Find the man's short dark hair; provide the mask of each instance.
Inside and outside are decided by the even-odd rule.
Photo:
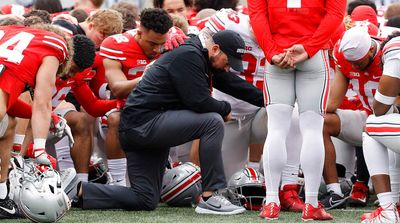
[[[386,26],[388,26],[398,28],[400,28],[400,16],[396,16],[391,18],[387,21]]]
[[[33,5],[33,9],[45,10],[46,11],[50,13],[55,13],[60,12],[64,9],[62,9],[62,5],[60,0],[35,0]]]
[[[140,15],[140,22],[141,26],[142,26],[149,30],[153,30],[154,32],[163,34],[167,33],[172,26],[173,24],[172,20],[168,13],[164,10],[159,8],[147,8],[143,10],[142,11]]]
[[[377,8],[375,2],[374,2],[370,0],[355,0],[351,2],[350,2],[347,7],[347,14],[350,15],[356,7],[363,5],[365,5],[369,6],[374,9],[374,10],[377,14]]]
[[[198,12],[206,8],[211,8],[217,10],[219,10],[223,8],[230,8],[235,10],[239,1],[240,0],[203,0],[199,1],[195,1],[194,6],[195,10]]]
[[[70,10],[70,15],[76,18],[78,22],[79,23],[84,22],[87,18],[89,15],[85,10],[81,9],[77,8],[79,9],[75,9],[71,11]]]
[[[163,8],[164,2],[164,0],[153,0],[153,6],[156,8]],[[186,7],[191,7],[193,6],[193,2],[195,1],[192,0],[183,0]]]
[[[137,25],[136,23],[135,16],[132,12],[124,8],[116,8],[115,10],[121,13],[123,21],[123,32],[127,31],[128,30],[135,29]]]
[[[89,67],[93,64],[95,56],[95,45],[89,38],[84,35],[76,35],[74,36],[73,37],[73,41],[74,51],[73,60],[78,67],[85,69]]]

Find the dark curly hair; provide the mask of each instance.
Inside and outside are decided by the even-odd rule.
[[[168,32],[169,30],[173,25],[172,19],[171,18],[168,13],[164,10],[159,8],[147,8],[143,10],[142,11],[140,15],[140,22],[141,26],[142,26],[149,30],[152,30],[157,33],[164,34]]]
[[[381,44],[381,48],[383,51],[384,46],[392,39],[396,37],[400,36],[400,32],[395,32],[393,33],[387,37],[388,38],[384,40]]]
[[[156,8],[163,8],[164,2],[164,0],[153,0],[153,6]],[[193,0],[183,0],[186,7],[192,7],[194,2]]]
[[[89,67],[93,64],[95,56],[95,45],[89,38],[84,35],[76,35],[72,37],[73,39],[73,45],[74,49],[73,60],[77,66],[83,69],[85,69]]]
[[[374,9],[374,10],[377,14],[377,8],[375,2],[370,0],[355,0],[351,2],[350,2],[347,7],[347,14],[350,15],[351,15],[354,9],[359,6],[364,5],[369,6]]]
[[[39,17],[42,21],[43,23],[50,24],[52,21],[50,15],[47,11],[43,10],[40,10],[36,9],[24,14],[23,16],[27,19],[33,16],[35,16]]]

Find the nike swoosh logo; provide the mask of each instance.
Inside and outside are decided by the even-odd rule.
[[[335,200],[335,202],[332,198],[332,196],[329,200],[329,202],[331,205],[332,206],[333,206],[338,203],[342,202],[342,200]]]
[[[16,212],[15,208],[13,207],[12,209],[8,209],[3,207],[0,207],[2,209],[8,213],[11,214],[15,214]]]
[[[218,205],[210,204],[209,205],[215,208],[220,209],[221,208],[221,204]]]

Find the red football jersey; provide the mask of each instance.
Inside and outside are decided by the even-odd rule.
[[[92,67],[92,71],[96,73],[95,75],[90,82],[90,87],[96,96],[102,99],[107,99],[109,98],[106,93],[106,89],[108,84],[105,75],[105,71],[103,63],[103,57],[100,56],[98,51],[96,55],[95,61]]]
[[[252,0],[248,2],[249,15],[254,33],[269,62],[271,62],[272,57],[283,52],[283,49],[290,47],[295,44],[302,44],[310,57],[320,50],[329,48],[329,41],[333,33],[343,20],[347,1],[341,0],[274,0],[270,1],[262,0]]]
[[[53,92],[52,102],[53,110],[64,100],[66,96],[70,91],[74,91],[74,95],[77,100],[88,113],[94,117],[99,117],[103,115],[112,109],[117,107],[117,100],[99,100],[93,93],[88,84],[96,74],[91,68],[88,68],[83,71],[77,74],[74,77],[64,80],[57,78],[56,82],[56,86]]]
[[[4,64],[7,71],[14,75],[19,80],[33,87],[35,86],[36,75],[44,57],[49,56],[56,56],[60,63],[63,63],[68,54],[67,47],[65,40],[54,33],[42,30],[19,26],[4,26],[0,28],[0,64]]]
[[[79,73],[77,73],[74,77],[64,80],[60,78],[56,78],[56,84],[55,89],[53,89],[52,105],[54,110],[61,102],[62,102],[70,91],[73,90],[82,84],[87,84],[87,81],[89,81],[93,78],[94,74],[91,70],[91,68],[88,68],[83,71]]]
[[[382,52],[383,51],[379,50],[380,45],[378,43],[378,50],[372,63],[368,66],[366,70],[359,70],[355,68],[347,61],[342,53],[338,51],[340,39],[335,46],[333,54],[334,56],[336,65],[337,65],[342,73],[349,79],[353,89],[357,94],[359,98],[363,105],[364,110],[365,110],[370,114],[372,114],[372,104],[374,97],[374,95],[378,87],[380,78],[382,74],[381,57]]]
[[[122,69],[124,73],[128,80],[137,79],[135,78],[141,77],[145,69],[146,65],[150,63],[153,60],[148,58],[135,40],[136,30],[130,30],[122,34],[119,34],[111,36],[105,39],[102,43],[100,50],[100,55],[105,58],[119,61],[122,65]]]

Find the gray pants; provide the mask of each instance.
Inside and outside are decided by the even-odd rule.
[[[130,188],[126,187],[88,183],[82,183],[83,191],[82,198],[83,204],[82,208],[87,209],[118,209],[141,210],[152,210],[156,208],[160,198],[162,179],[168,158],[169,148],[195,139],[200,138],[200,144],[199,151],[201,167],[202,183],[203,191],[214,191],[226,187],[226,184],[221,154],[221,149],[224,132],[224,124],[221,116],[216,113],[205,113],[201,114],[185,110],[178,111],[168,111],[163,113],[141,126],[120,132],[120,139],[121,145],[126,153],[127,159],[128,174],[131,186]]]

